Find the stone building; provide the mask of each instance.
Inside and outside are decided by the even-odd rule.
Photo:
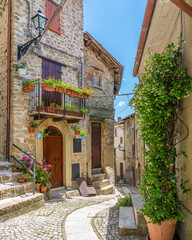
[[[149,47],[151,52],[155,53],[156,52],[161,53],[169,43],[177,43],[181,33],[185,42],[183,46],[183,66],[188,68],[188,75],[192,76],[192,36],[191,32],[192,22],[192,0],[180,1],[173,0],[169,1],[156,1],[148,0],[147,3],[146,10],[144,18],[134,67],[133,75],[139,77],[144,71],[145,67],[146,53]],[[180,134],[179,141],[183,139],[177,146],[178,154],[180,150],[185,151],[189,158],[179,159],[176,160],[176,168],[185,167],[186,171],[181,174],[182,178],[189,181],[187,186],[192,187],[192,178],[191,174],[192,168],[192,150],[191,146],[192,140],[191,128],[192,106],[192,94],[189,96],[181,100],[179,116],[186,125],[190,133],[187,135],[186,127],[182,124],[180,125],[178,130]],[[184,222],[180,222],[177,226],[177,231],[179,239],[183,240],[188,240],[192,239],[192,198],[192,191],[187,195],[182,195],[181,190],[178,189],[178,198],[183,201]]]
[[[118,122],[115,122],[114,125],[114,146],[115,162],[116,164],[115,163],[116,182],[126,182],[126,178],[125,157],[125,128],[124,121],[119,118],[118,117]]]
[[[122,65],[88,33],[83,31],[83,0],[67,0],[65,4],[37,45],[32,45],[23,57],[18,62],[18,45],[22,45],[37,36],[38,32],[34,28],[31,18],[40,9],[47,18],[49,22],[61,2],[57,0],[14,1],[7,0],[0,2],[0,37],[0,79],[1,83],[0,100],[1,107],[0,114],[0,153],[9,160],[10,154],[21,157],[19,151],[11,145],[14,143],[38,159],[38,161],[44,158],[53,165],[52,170],[52,187],[62,186],[71,187],[78,176],[91,176],[93,181],[97,180],[96,187],[99,193],[108,193],[113,190],[108,180],[102,180],[108,174],[112,184],[114,163],[113,144],[114,121],[113,98],[118,92],[121,84],[123,69]],[[54,77],[78,87],[85,86],[94,90],[93,96],[86,100],[55,93],[48,93],[36,85],[34,91],[29,93],[23,93],[21,83],[24,79],[45,78],[50,76]],[[58,110],[51,113],[41,110],[38,106],[41,101],[48,106],[53,103],[58,106],[64,104],[73,105],[76,111],[85,106],[88,110],[88,114],[82,116],[62,114]],[[38,125],[35,133],[49,131],[50,135],[38,140],[35,134],[29,133],[28,126],[31,121],[35,121]],[[70,127],[75,124],[81,127],[81,129],[88,130],[87,140],[82,140]],[[22,78],[12,66],[25,61],[27,73]],[[97,171],[97,176],[93,176]],[[106,171],[106,175],[102,173]]]

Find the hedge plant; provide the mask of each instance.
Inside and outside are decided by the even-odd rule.
[[[184,152],[177,153],[176,149],[177,139],[177,122],[181,120],[178,115],[178,105],[180,99],[188,96],[191,91],[191,86],[192,78],[187,75],[187,70],[181,66],[182,56],[182,42],[181,38],[179,42],[176,46],[173,43],[169,44],[161,54],[148,52],[148,59],[145,64],[145,70],[140,79],[140,83],[135,86],[135,95],[131,101],[131,105],[135,107],[136,116],[140,127],[141,137],[145,142],[147,147],[144,151],[147,163],[144,169],[144,173],[142,183],[140,188],[144,201],[144,205],[142,211],[145,216],[149,217],[151,222],[155,224],[159,224],[166,219],[170,221],[174,219],[180,221],[184,217],[180,207],[182,202],[177,199],[176,183],[178,182],[176,175],[175,160],[178,156],[187,157]],[[183,193],[188,193],[190,190],[186,188],[186,181],[181,180],[180,186]]]

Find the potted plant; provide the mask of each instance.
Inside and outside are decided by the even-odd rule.
[[[151,240],[162,240],[167,239],[172,240],[174,235],[175,227],[177,221],[182,221],[183,215],[181,208],[182,202],[177,199],[177,186],[180,186],[183,194],[187,193],[191,190],[186,188],[187,181],[182,180],[178,180],[176,172],[182,170],[175,167],[176,158],[187,157],[183,151],[179,152],[176,151],[177,133],[177,122],[184,124],[178,116],[179,103],[180,99],[188,96],[191,91],[191,86],[192,78],[187,75],[187,70],[181,67],[182,47],[181,48],[182,39],[176,47],[173,43],[168,45],[162,54],[148,52],[148,60],[145,65],[145,71],[140,78],[140,82],[135,89],[135,95],[131,102],[135,108],[137,119],[141,133],[141,137],[145,142],[147,149],[144,151],[147,163],[143,172],[144,174],[140,190],[144,199],[144,203],[142,211],[148,223],[149,234]]]
[[[81,129],[80,134],[82,140],[86,140],[87,132],[87,130],[85,130]]]
[[[45,111],[44,101],[42,100],[41,100],[39,105],[40,107],[40,111],[43,112]],[[36,108],[38,112],[38,105]]]
[[[24,86],[22,88],[23,92],[28,93],[34,91],[34,85],[33,80],[25,79],[26,80],[22,81],[21,85]]]
[[[35,128],[36,128],[38,124],[36,122],[32,121],[31,120],[30,125],[28,128],[29,133],[35,133]]]
[[[68,104],[70,105],[66,104],[65,106],[66,114],[71,116],[75,116],[76,115],[75,110],[75,106],[76,108],[75,104]]]
[[[17,72],[18,70],[19,76],[21,76],[22,77],[26,75],[26,69],[25,69],[27,65],[27,64],[24,60],[22,63],[18,64],[14,64],[14,68],[15,68]]]
[[[18,165],[14,165],[12,168],[12,172],[20,172],[20,167]]]
[[[80,130],[81,132],[80,126],[73,125],[72,124],[71,129],[75,131],[75,135],[80,135]]]
[[[56,83],[56,91],[61,93],[65,93],[66,92],[66,88],[67,84],[63,84],[65,83],[59,79]]]
[[[78,88],[78,91],[80,98],[86,99],[90,99],[89,98],[93,93],[93,89],[90,89],[86,88],[86,85],[84,88],[80,87],[82,88]]]
[[[51,103],[50,105],[51,106],[47,108],[47,111],[51,113],[55,113],[56,111],[55,107],[55,103]]]
[[[78,112],[82,114],[79,116],[83,116],[83,114],[87,114],[85,113],[89,110],[87,109],[81,108],[77,111],[80,111]]]
[[[23,174],[19,179],[18,177],[18,182],[21,183],[25,183],[27,181],[26,178],[23,177]]]
[[[41,80],[42,91],[43,90],[51,92],[54,92],[56,87],[56,80],[54,78],[51,77]]]
[[[58,105],[56,105],[56,112],[60,114],[64,114],[64,108],[63,110],[62,106]]]

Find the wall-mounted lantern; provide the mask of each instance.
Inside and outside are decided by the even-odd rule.
[[[120,147],[122,146],[119,144],[118,147],[119,151],[121,151],[125,152],[125,149]]]
[[[22,56],[26,53],[33,42],[37,42],[37,40],[42,34],[45,28],[47,20],[49,19],[47,18],[42,14],[40,10],[38,10],[38,13],[34,16],[32,18],[33,24],[34,22],[35,29],[39,32],[37,37],[36,37],[32,39],[28,42],[20,46],[19,44],[18,47],[18,60],[20,60],[21,56]]]

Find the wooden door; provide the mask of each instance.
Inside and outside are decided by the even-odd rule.
[[[62,136],[45,136],[43,140],[43,156],[47,161],[47,163],[52,165],[51,172],[51,180],[52,188],[63,186],[63,165],[62,142]]]
[[[120,163],[120,180],[123,180],[124,177],[123,174],[124,176],[123,171],[123,163]]]
[[[101,166],[101,124],[99,123],[92,123],[92,134],[91,138],[92,152],[92,168],[100,168]]]

